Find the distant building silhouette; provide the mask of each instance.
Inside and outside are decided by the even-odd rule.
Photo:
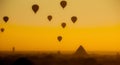
[[[77,50],[76,49],[75,55],[78,56],[83,57],[88,56],[88,54],[82,45],[81,44]]]
[[[116,54],[116,59],[120,59],[120,55],[118,51]]]
[[[12,52],[15,52],[15,47],[13,47],[12,50]]]
[[[57,54],[61,54],[61,51],[57,51]]]

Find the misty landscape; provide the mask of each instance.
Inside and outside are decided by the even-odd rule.
[[[80,46],[76,51],[77,52],[70,54],[72,53],[62,53],[59,51],[56,53],[50,52],[52,53],[40,52],[17,52],[13,51],[9,52],[0,52],[0,65],[120,65],[120,57],[119,53],[116,53],[116,55],[108,54],[102,54],[104,55],[100,54],[102,55],[98,54],[91,54],[87,53],[87,51],[82,47],[84,46]]]
[[[59,0],[34,0],[4,0],[0,0],[0,53],[0,65],[120,65],[120,40],[119,42],[120,36],[120,17],[119,12],[120,14],[120,1],[116,0]],[[96,50],[100,50],[100,51],[96,51]],[[105,51],[103,52],[99,52],[101,51]],[[79,46],[78,48],[76,47]],[[44,51],[47,50],[49,51]],[[70,51],[65,51],[68,50]]]

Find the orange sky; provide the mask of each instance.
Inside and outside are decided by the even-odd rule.
[[[13,1],[6,0],[4,4],[1,4],[0,19],[0,28],[3,27],[5,28],[5,32],[3,33],[0,32],[0,50],[11,50],[11,49],[14,45],[18,51],[23,50],[39,50],[52,51],[56,50],[67,51],[74,51],[80,46],[78,45],[83,45],[87,50],[92,51],[120,51],[120,6],[118,2],[120,1],[116,0],[75,0],[77,1],[71,0],[66,0],[68,3],[65,9],[62,9],[62,8],[59,3],[60,3],[60,0],[40,0],[42,1],[36,0],[37,1],[29,0],[11,0]],[[40,7],[39,11],[35,15],[31,8],[33,4],[38,4]],[[77,16],[78,19],[76,23],[74,24],[72,23],[70,18],[73,16]],[[9,16],[10,19],[9,19],[8,23],[4,23],[4,21],[2,19],[3,16],[7,16],[5,15]],[[49,15],[52,15],[53,17],[52,21],[50,23],[47,19],[48,14]],[[66,28],[64,30],[61,26],[62,21],[63,22],[66,22],[67,24]],[[57,36],[61,35],[63,38],[61,42],[58,42],[57,37]]]

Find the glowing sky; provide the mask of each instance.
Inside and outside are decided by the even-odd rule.
[[[5,28],[5,32],[3,33],[0,32],[0,50],[11,50],[11,49],[14,45],[18,51],[23,50],[33,50],[52,51],[56,50],[67,51],[74,51],[80,46],[78,45],[83,45],[87,50],[92,51],[120,51],[120,1],[118,0],[65,0],[67,1],[67,5],[65,9],[63,9],[60,5],[60,1],[62,0],[3,0],[5,1],[1,4],[0,5],[0,28],[3,27]],[[34,13],[31,8],[33,4],[38,4],[40,8],[36,15]],[[74,24],[72,23],[71,18],[73,16],[77,16],[78,19],[76,23]],[[4,23],[3,19],[3,16],[7,16],[10,18],[8,22],[9,23]],[[66,22],[67,24],[66,28],[64,30],[61,26],[62,21],[63,22]],[[48,15],[52,15],[53,17],[52,21],[50,23],[47,18]],[[58,42],[57,37],[57,36],[61,35],[63,38],[61,42]]]

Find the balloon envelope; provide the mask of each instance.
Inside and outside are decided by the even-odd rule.
[[[39,10],[39,6],[36,4],[35,3],[32,7],[32,11],[33,9],[34,13],[38,13],[36,12]]]
[[[9,19],[9,17],[8,16],[4,16],[3,19],[6,23]]]
[[[50,21],[52,20],[52,16],[50,14],[48,17],[49,22]]]
[[[77,21],[77,17],[76,16],[72,16],[74,17],[71,17],[72,22],[75,23]]]
[[[1,32],[4,32],[4,28],[1,28]]]
[[[62,36],[58,36],[57,38],[59,42],[62,40]]]
[[[67,4],[67,2],[65,1],[61,1],[60,4],[62,7],[63,8],[65,8]]]
[[[62,23],[61,25],[64,29],[66,27],[66,23]]]

